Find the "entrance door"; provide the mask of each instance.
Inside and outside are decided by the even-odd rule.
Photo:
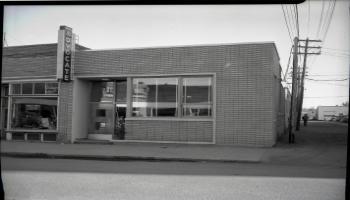
[[[113,139],[120,140],[124,140],[125,138],[125,123],[126,111],[127,103],[126,99],[127,81],[125,80],[117,80],[115,83],[115,89],[116,87],[115,94],[116,94],[115,101],[115,127]]]
[[[127,82],[124,78],[124,80],[107,81],[96,81],[92,83],[92,86],[89,106],[90,108],[90,117],[88,133],[88,139],[109,140],[113,139],[118,140],[123,140],[125,137],[125,122],[127,103],[126,98]]]
[[[115,101],[114,82],[110,81],[111,82],[105,82],[99,81],[97,82],[93,82],[92,85],[89,107],[90,107],[90,120],[88,132],[88,139],[107,140],[111,140],[114,133],[115,119],[115,105],[114,107]]]

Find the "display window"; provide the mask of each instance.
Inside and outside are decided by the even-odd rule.
[[[55,130],[57,125],[57,98],[12,98],[12,129],[44,129]]]
[[[177,102],[178,78],[134,78],[133,81],[134,91],[133,98],[133,116],[142,117],[160,117],[164,116],[169,117],[173,117],[177,116]]]
[[[10,127],[13,130],[57,130],[57,117],[58,95],[58,82],[29,82],[27,83],[18,83],[10,84],[10,95],[9,95],[11,104],[10,107],[11,110]]]
[[[177,76],[175,77],[151,77],[133,78],[132,83],[133,84],[132,91],[132,117],[192,117],[196,118],[201,117],[212,117],[213,92],[212,94],[213,89],[212,76]]]

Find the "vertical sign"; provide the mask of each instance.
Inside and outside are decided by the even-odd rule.
[[[72,53],[74,44],[73,41],[73,37],[72,28],[65,26],[60,26],[60,29],[58,35],[57,57],[57,78],[60,79],[65,82],[70,82],[71,80],[72,64]]]

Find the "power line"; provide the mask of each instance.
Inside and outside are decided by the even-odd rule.
[[[328,3],[326,13],[325,11],[324,23],[322,23],[320,31],[320,33],[325,30],[325,25],[328,24],[329,18],[330,9],[332,5],[332,4],[331,0],[327,1]],[[321,33],[320,35],[322,35]]]
[[[350,96],[322,96],[324,97],[320,96],[318,97],[303,97],[306,98],[343,98],[347,97],[347,98]]]
[[[286,78],[286,77],[288,73],[290,63],[290,59],[292,54],[292,51],[293,47],[291,47],[291,48],[288,61],[287,68],[283,79],[285,82]]]
[[[331,80],[333,79],[324,80],[320,80],[308,78],[306,78],[307,80],[318,81],[344,81],[349,80],[349,78],[343,79],[335,79]]]
[[[326,74],[328,75],[323,75],[317,74],[319,75],[315,74],[313,75],[307,75],[310,76],[350,76],[347,74],[336,74],[332,75]]]
[[[321,28],[321,24],[323,28],[327,23],[326,27],[327,27],[323,36],[322,39],[321,45],[324,44],[325,40],[326,37],[329,29],[329,25],[330,25],[332,19],[335,6],[335,1],[337,0],[334,0],[333,7],[331,3],[331,1],[328,5],[325,17],[324,18],[324,23],[322,23],[324,10],[325,2],[323,0],[322,7],[321,15],[318,28],[317,35],[316,37],[319,37]],[[343,56],[335,55],[331,55],[326,53],[322,55],[338,57],[344,58]],[[315,56],[311,62],[310,67],[312,67],[317,59]],[[331,12],[330,17],[328,17],[329,9],[331,8],[332,11]]]
[[[348,85],[343,85],[337,84],[326,82],[319,82],[316,84],[323,84],[335,86],[348,87],[350,86]]]
[[[293,36],[296,36],[297,34],[296,27],[295,16],[294,9],[291,7],[294,5],[289,5],[291,6],[287,6],[287,11],[289,10],[288,14],[290,17],[291,25],[291,29],[293,33]],[[294,35],[294,31],[295,29],[295,33]],[[290,16],[289,14],[290,11]]]
[[[334,10],[335,10],[336,0],[332,1],[334,2],[332,8],[329,20],[328,21],[328,22],[325,33],[324,32],[324,36],[322,40],[323,42],[321,43],[324,43],[329,29],[333,16]]]
[[[281,5],[283,12],[286,26],[288,31],[289,37],[291,41],[292,44],[293,42],[291,34],[287,21],[285,11],[283,5]]]
[[[325,47],[321,47],[324,49],[335,51],[343,52],[350,53],[350,51],[349,50],[341,49],[331,48]]]
[[[324,53],[321,55],[330,56],[337,57],[347,59],[349,59],[349,56],[345,55],[334,54],[325,52],[326,53]]]
[[[350,53],[344,53],[346,52],[342,53],[344,52],[338,52],[332,51],[326,50],[328,51],[322,51],[322,53],[327,53],[335,55],[337,55],[350,56]]]
[[[309,33],[310,23],[310,0],[308,0],[308,11],[307,26],[307,37],[309,37]]]
[[[300,34],[299,29],[299,22],[298,11],[298,7],[296,3],[294,8],[295,10],[296,24],[297,36],[299,39],[300,35],[299,32]]]
[[[324,8],[325,0],[322,2],[322,9],[320,18],[317,30],[316,37],[318,38],[321,26],[321,25],[323,18]]]

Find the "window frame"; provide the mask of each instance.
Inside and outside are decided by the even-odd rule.
[[[179,108],[180,110],[179,103],[179,87],[180,77],[178,76],[174,76],[168,75],[170,76],[144,76],[136,77],[136,76],[131,78],[131,89],[130,87],[131,93],[130,106],[131,118],[143,118],[141,119],[150,118],[161,118],[159,119],[168,118],[178,118],[179,116]],[[176,107],[175,116],[133,116],[133,100],[134,90],[133,86],[135,78],[136,79],[151,79],[153,78],[155,79],[160,78],[171,78],[176,79]],[[156,100],[155,103],[157,106],[158,102],[158,84],[156,88],[155,99]],[[134,94],[137,95],[139,95],[139,93]],[[155,112],[157,113],[157,108]]]
[[[49,81],[37,81],[33,82],[19,82],[9,83],[9,96],[58,96],[59,94],[60,89],[60,85],[59,82]],[[51,84],[53,83],[57,84],[57,93],[51,93],[53,94],[47,93],[47,88],[48,90],[47,84]],[[35,93],[35,85],[40,83],[44,83],[44,93],[38,94]],[[23,84],[31,84],[32,86],[32,92],[29,94],[23,94]],[[20,86],[20,90],[19,93],[14,93],[13,90],[13,85],[18,85]]]
[[[195,75],[197,74],[193,74],[189,75],[173,75],[151,76],[136,76],[130,77],[131,85],[131,89],[130,87],[131,93],[131,98],[129,99],[130,109],[129,108],[130,116],[129,114],[131,120],[141,119],[144,120],[150,120],[154,119],[159,120],[159,119],[180,120],[213,120],[215,117],[215,107],[216,95],[215,78],[215,74],[203,74]],[[141,78],[176,78],[177,80],[176,99],[177,97],[176,108],[177,108],[175,116],[141,116],[143,117],[137,116],[133,116],[133,101],[134,89],[133,87],[134,79],[138,79]],[[211,109],[210,116],[188,116],[184,115],[183,111],[184,107],[183,98],[184,98],[183,93],[183,78],[210,78],[211,82],[210,89],[211,100],[210,105],[209,103]]]
[[[24,132],[28,132],[28,130],[32,132],[56,132],[58,131],[58,127],[59,105],[59,100],[58,96],[38,96],[32,97],[34,96],[29,97],[25,96],[11,96],[11,104],[9,104],[11,112],[9,122],[10,122],[8,130],[11,131]],[[54,100],[56,100],[57,104],[56,105],[56,128],[54,129],[37,129],[25,128],[21,128],[13,127],[13,123],[12,122],[14,115],[14,104],[15,106],[14,99],[16,99],[17,98],[28,98],[35,99],[46,98]],[[32,105],[34,104],[30,104],[28,105]],[[27,105],[26,103],[25,105]],[[34,105],[36,105],[35,103]]]
[[[59,100],[60,88],[61,84],[57,81],[41,81],[37,80],[39,81],[18,82],[12,82],[7,85],[9,85],[8,90],[9,90],[8,95],[8,100],[9,98],[8,105],[9,112],[8,115],[8,124],[6,131],[27,132],[38,132],[47,133],[45,132],[52,133],[56,133],[58,132],[59,120],[59,104],[60,98]],[[12,111],[13,103],[13,98],[34,98],[32,99],[41,98],[46,98],[51,98],[56,99],[57,103],[56,124],[56,129],[23,129],[13,128],[12,125],[13,109]],[[35,90],[35,84],[37,83],[45,83],[45,94],[34,94]],[[57,85],[57,93],[53,94],[47,94],[46,92],[47,88],[47,84],[51,84],[49,83],[56,83]],[[32,94],[23,94],[22,91],[23,86],[21,86],[25,83],[31,83],[32,85]],[[13,85],[17,85],[15,84],[20,84],[20,93],[18,94],[14,94],[13,91]]]

